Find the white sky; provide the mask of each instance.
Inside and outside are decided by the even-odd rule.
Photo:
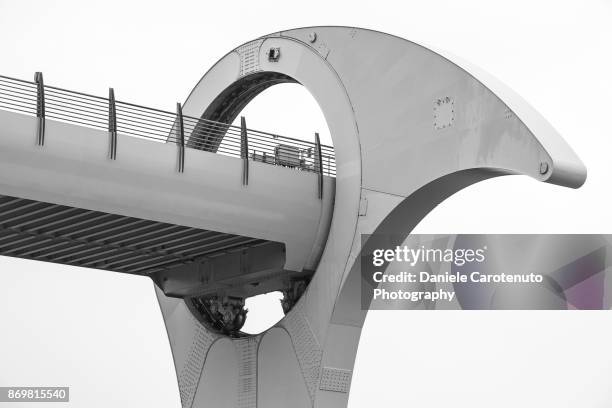
[[[0,1],[0,74],[31,79],[35,71],[44,71],[46,84],[102,95],[113,85],[118,99],[173,111],[176,101],[183,101],[199,78],[216,60],[238,45],[263,34],[287,28],[323,24],[364,26],[445,49],[488,70],[528,100],[557,128],[586,163],[590,176],[584,188],[574,191],[539,183],[523,177],[505,177],[474,185],[444,202],[416,228],[420,233],[502,232],[612,232],[610,202],[612,137],[609,124],[612,106],[612,2],[608,0],[555,1],[367,1],[276,1],[214,2],[192,1]],[[378,312],[369,314],[360,346],[350,404],[354,408],[376,405],[434,407],[607,407],[612,404],[609,383],[612,360],[612,317],[611,313],[523,314]],[[0,257],[0,385],[71,385],[71,407],[99,407],[118,406],[179,407],[179,399],[170,352],[151,282],[143,278]],[[304,95],[298,108],[273,95],[250,115],[249,126],[306,137],[326,126]],[[485,347],[486,353],[461,354],[446,346]],[[526,401],[520,387],[527,387],[536,400]],[[507,395],[507,380],[516,384],[517,392]],[[403,354],[392,354],[393,347],[410,346]],[[473,375],[467,377],[459,367],[470,365]],[[494,345],[513,349],[503,354]]]

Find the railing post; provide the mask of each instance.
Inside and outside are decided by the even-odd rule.
[[[43,76],[42,72],[36,72],[35,75],[34,80],[37,85],[37,96],[36,115],[38,119],[37,130],[37,145],[42,146],[44,145],[45,131],[45,104],[44,87]]]
[[[184,129],[184,124],[183,120],[182,107],[180,103],[177,103],[177,126],[178,138],[177,142],[178,146],[178,172],[182,173],[184,172],[185,152]]]
[[[108,117],[108,129],[110,141],[110,156],[109,154],[111,160],[116,160],[117,146],[117,127],[116,108],[116,104],[114,92],[114,88],[109,88],[109,95],[108,100],[109,104]]]
[[[323,161],[320,141],[319,134],[315,132],[315,142],[316,154],[315,159],[316,161],[315,168],[318,174],[318,198],[321,199],[323,198],[323,184],[324,180],[323,175]]]
[[[249,149],[248,148],[248,137],[245,117],[241,117],[241,157],[243,160],[242,185],[248,185],[249,172],[248,153]]]

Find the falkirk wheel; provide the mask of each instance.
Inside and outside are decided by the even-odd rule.
[[[360,262],[363,240],[379,235],[394,237],[388,244],[401,244],[427,213],[452,194],[479,181],[503,175],[524,174],[540,181],[578,189],[586,178],[586,168],[552,126],[516,94],[484,72],[456,58],[389,34],[351,27],[310,27],[283,31],[257,38],[225,54],[200,80],[179,110],[171,133],[179,147],[178,172],[175,168],[176,143],[152,143],[122,135],[123,121],[115,119],[132,107],[115,102],[112,91],[109,96],[110,159],[99,152],[106,151],[106,130],[83,129],[52,120],[50,103],[45,120],[44,98],[61,91],[43,86],[40,74],[32,87],[38,98],[36,117],[8,116],[2,131],[20,137],[2,137],[2,164],[22,171],[0,168],[0,205],[28,210],[32,221],[47,224],[54,234],[38,235],[30,231],[24,239],[43,239],[32,248],[10,248],[2,254],[149,276],[153,279],[171,347],[183,407],[281,408],[288,407],[342,408],[346,407],[360,335],[368,309],[362,300]],[[289,148],[274,135],[259,133],[261,145],[273,144],[272,153],[260,155],[253,146],[256,138],[245,126],[230,127],[243,108],[263,90],[280,83],[299,83],[315,98],[326,120],[332,139],[336,170],[324,172],[320,142],[304,150]],[[253,336],[240,330],[248,316],[243,305],[247,297],[274,291],[282,292],[284,317],[265,332]],[[99,223],[88,230],[106,228],[103,239],[90,241],[79,215]],[[221,156],[232,131],[237,135],[237,157]],[[213,246],[217,249],[202,256],[184,257],[188,248]],[[22,141],[37,133],[37,149]],[[155,177],[156,186],[147,186],[143,177]],[[130,237],[114,241],[123,227]],[[88,131],[92,136],[86,144],[77,141]],[[62,228],[73,228],[67,237],[56,231]],[[10,154],[27,148],[30,154]],[[24,234],[23,230],[13,229],[10,234]],[[36,207],[37,203],[51,203],[49,207]],[[227,251],[229,242],[239,251]]]
[[[183,109],[193,115],[227,123],[256,95],[273,84],[293,82],[303,85],[319,104],[329,127],[335,150],[337,171],[330,217],[319,219],[325,234],[305,291],[273,328],[254,336],[220,334],[202,321],[202,310],[185,300],[166,297],[160,288],[156,289],[171,343],[183,407],[346,407],[360,334],[367,311],[362,309],[359,264],[362,234],[389,234],[402,240],[425,215],[448,196],[476,182],[503,175],[524,174],[544,182],[575,188],[583,184],[587,172],[578,157],[544,118],[508,88],[477,68],[402,38],[370,30],[344,27],[311,27],[278,32],[250,41],[229,52],[206,73],[187,99]]]

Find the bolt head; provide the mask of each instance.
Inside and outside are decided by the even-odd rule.
[[[316,32],[312,32],[308,34],[308,40],[312,43],[316,42],[317,36]]]
[[[541,165],[540,166],[539,170],[541,175],[545,175],[549,170],[549,166],[547,162],[543,162],[539,164]]]

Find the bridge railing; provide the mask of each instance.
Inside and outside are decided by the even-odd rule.
[[[181,135],[177,113],[114,100],[114,96],[107,98],[8,77],[0,75],[0,109],[41,117],[41,105],[44,118],[110,131],[115,130],[119,134],[160,142],[181,144],[185,148],[203,150],[234,157],[244,157],[243,145],[247,144],[248,150],[247,155],[250,160],[291,168],[302,171],[310,171],[332,176],[336,174],[335,156],[333,147],[320,144],[320,152],[313,138],[312,142],[199,118],[182,115],[183,131]],[[242,134],[246,135],[247,143]],[[108,94],[115,94],[112,90]]]

